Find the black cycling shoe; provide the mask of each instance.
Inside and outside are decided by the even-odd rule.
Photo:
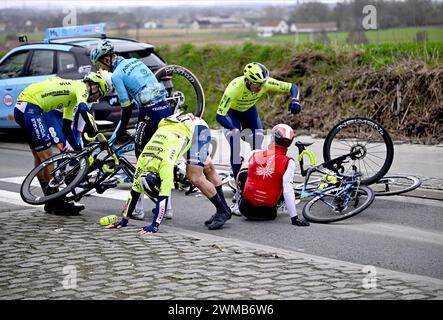
[[[212,215],[209,219],[204,222],[205,225],[209,225],[213,222],[215,215],[216,214]]]
[[[214,217],[212,222],[208,225],[208,229],[210,230],[214,230],[219,229],[225,224],[225,222],[231,218],[231,216],[230,212],[218,212],[212,217]]]
[[[291,217],[292,225],[301,226],[309,226],[310,224],[310,223],[304,220],[299,219],[297,216],[292,218]]]
[[[57,201],[46,204],[44,210],[48,213],[52,213],[56,215],[78,215],[81,211],[85,209],[85,206],[82,204],[71,203],[64,200],[60,200],[62,201]]]

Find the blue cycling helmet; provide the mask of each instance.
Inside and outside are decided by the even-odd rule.
[[[98,44],[96,48],[92,49],[90,53],[90,60],[95,64],[97,64],[97,61],[102,57],[106,55],[112,55],[114,52],[114,48],[110,41],[106,40],[105,40]]]

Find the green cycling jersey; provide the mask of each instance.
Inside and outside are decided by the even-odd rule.
[[[192,114],[180,115],[175,114],[160,121],[158,128],[153,136],[144,148],[143,152],[138,159],[132,189],[138,193],[142,193],[143,190],[140,179],[141,175],[145,172],[151,172],[158,173],[161,181],[159,196],[169,196],[173,187],[174,179],[174,167],[179,158],[183,156],[190,147],[195,124],[195,118]]]
[[[291,90],[292,84],[287,82],[277,80],[270,77],[268,79],[261,90],[257,93],[251,91],[245,86],[244,76],[240,76],[231,81],[227,87],[221,100],[216,113],[224,117],[231,108],[234,110],[242,112],[246,111],[256,104],[257,101],[268,91],[272,91],[289,93]]]
[[[80,81],[64,79],[57,77],[51,77],[43,81],[31,84],[21,92],[17,99],[18,101],[31,103],[40,107],[44,113],[57,109],[63,109],[63,118],[72,121],[75,107],[81,103],[86,103],[89,95],[86,84]]]

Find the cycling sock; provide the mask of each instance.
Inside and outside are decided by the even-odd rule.
[[[212,201],[211,202],[216,208],[217,212],[222,212],[226,211],[225,206],[223,204],[222,200],[221,200],[219,195],[217,194],[208,200]]]
[[[216,189],[216,191],[219,196],[222,203],[225,207],[225,208],[229,208],[229,207],[224,196],[224,193],[222,189],[222,185],[215,187]]]
[[[140,212],[138,211],[143,211],[143,197],[144,199],[143,193],[142,193],[139,198],[136,204],[135,211]]]

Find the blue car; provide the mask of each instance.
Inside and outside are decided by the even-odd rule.
[[[155,46],[130,39],[106,37],[104,33],[104,24],[75,26],[47,29],[44,41],[40,43],[28,43],[25,39],[21,38],[22,45],[11,50],[0,60],[0,131],[20,127],[15,123],[13,115],[17,97],[24,88],[32,83],[41,81],[51,76],[56,76],[71,79],[82,79],[87,72],[97,70],[96,66],[92,65],[89,56],[89,51],[105,38],[113,44],[116,53],[126,58],[135,57],[140,59],[154,72],[167,64],[154,50]],[[93,112],[99,126],[106,127],[114,127],[119,122],[121,113],[117,96],[112,94],[105,97],[93,106]],[[138,110],[134,110],[130,123],[131,126],[137,122]],[[172,86],[171,81],[165,80],[165,87],[169,90]]]

